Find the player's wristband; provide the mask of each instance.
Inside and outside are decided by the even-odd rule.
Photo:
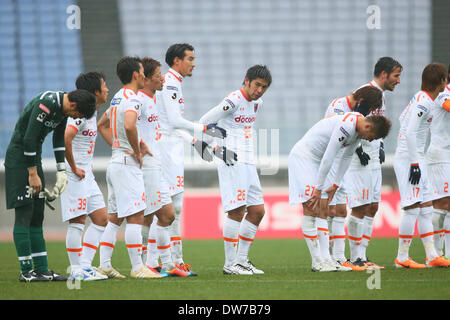
[[[66,164],[63,162],[58,163],[56,165],[57,171],[65,171],[66,169]]]
[[[411,166],[419,166],[419,164],[417,163],[412,163]]]

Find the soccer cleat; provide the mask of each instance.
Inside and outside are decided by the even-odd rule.
[[[115,278],[122,279],[126,278],[124,275],[120,274],[117,270],[112,267],[111,269],[106,270],[99,266],[97,269],[98,272],[102,274],[107,276],[109,278]]]
[[[90,274],[93,278],[93,280],[104,280],[108,279],[108,276],[103,274],[104,273],[99,272],[99,270],[95,267],[90,266],[92,267],[88,268],[83,268],[82,270]]]
[[[131,270],[130,275],[131,278],[142,279],[151,279],[162,278],[163,276],[150,270],[147,266],[143,266],[140,270],[136,271]]]
[[[48,270],[44,272],[36,271],[36,274],[40,275],[46,278],[50,281],[67,281],[68,279],[67,277],[60,275],[56,273],[52,270]]]
[[[192,271],[191,266],[188,264],[183,263],[181,264],[176,264],[175,267],[183,271],[187,272],[189,276],[198,276],[198,274],[196,272]]]
[[[189,276],[188,272],[181,270],[175,267],[169,270],[163,268],[160,273],[161,273],[162,276],[167,277],[187,277]]]
[[[443,256],[442,255],[443,259],[450,260],[450,257]]]
[[[253,263],[249,260],[248,260],[245,262],[240,264],[249,270],[254,274],[264,274],[264,271],[261,270],[256,268]]]
[[[366,266],[368,270],[380,269],[384,269],[384,267],[383,266],[379,266],[368,259],[364,261],[362,262],[364,262],[364,266]]]
[[[46,282],[51,281],[51,280],[44,276],[35,272],[36,271],[32,270],[24,274],[22,273],[20,274],[19,279],[20,282]]]
[[[352,271],[352,268],[343,265],[338,261],[334,260],[330,260],[326,262],[332,266],[334,266],[337,270],[337,271],[341,272]]]
[[[336,272],[337,270],[338,269],[334,266],[324,261],[323,261],[316,263],[312,264],[311,272]]]
[[[414,261],[409,257],[408,259],[404,261],[400,261],[397,259],[395,259],[395,264],[396,268],[402,268],[415,269],[419,269],[426,268],[426,265],[424,264],[420,264]]]
[[[348,267],[352,269],[352,271],[363,271],[367,269],[367,267],[363,266],[359,266],[351,262],[349,261],[351,260],[347,260],[347,261],[341,263],[343,266]]]
[[[80,269],[72,271],[68,279],[68,280],[75,281],[91,281],[100,280],[98,279],[97,279],[90,269],[86,268],[87,269]],[[103,275],[101,276],[103,276],[107,278],[107,276]]]
[[[235,263],[235,264],[227,266],[225,265],[223,268],[223,274],[228,275],[253,275],[253,272],[239,263]]]
[[[430,261],[428,260],[430,259],[426,258],[426,267],[430,268],[435,267],[446,267],[450,266],[450,261],[445,259],[441,256],[437,257],[434,260]]]

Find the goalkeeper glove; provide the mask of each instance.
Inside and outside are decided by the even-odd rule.
[[[232,165],[234,165],[234,162],[237,161],[237,155],[234,151],[230,150],[229,151],[226,147],[220,146],[222,147],[218,147],[213,151],[215,156],[224,161],[227,166]]]
[[[55,195],[46,188],[45,187],[43,193],[44,195],[45,203],[50,209],[54,211],[56,209],[49,203],[53,201],[58,197]]]
[[[380,164],[384,163],[385,161],[385,157],[384,144],[381,140],[380,142],[380,146],[379,153]]]
[[[370,156],[366,153],[363,151],[362,146],[361,146],[356,149],[356,153],[360,159],[361,165],[365,166],[368,165],[368,161],[370,160]]]
[[[226,137],[226,130],[216,125],[218,124],[214,123],[213,124],[209,124],[204,126],[204,133],[213,137],[219,138],[223,138],[222,139]]]
[[[411,164],[410,169],[409,180],[413,186],[419,183],[421,176],[421,171],[418,163],[414,163],[416,164]]]
[[[192,145],[199,154],[204,161],[211,162],[213,159],[213,157],[209,149],[210,149],[210,147],[206,142],[198,140],[194,140],[192,144]]]

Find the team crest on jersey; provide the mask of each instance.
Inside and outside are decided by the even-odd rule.
[[[258,108],[258,104],[257,102],[254,106],[254,112],[256,113]]]
[[[41,112],[43,113],[40,113],[36,119],[37,121],[42,122],[43,122],[43,121],[45,118],[47,114],[45,112]]]
[[[135,105],[134,109],[135,107],[135,110],[139,110],[140,106],[139,105]]]
[[[423,112],[421,110],[418,114],[418,117],[422,117],[423,116]]]
[[[175,92],[172,96],[173,101],[174,100],[177,99],[177,95]]]
[[[345,139],[345,138],[346,137],[341,137],[338,139],[340,143],[341,142]]]
[[[77,119],[75,123],[77,127],[78,126],[81,125],[82,121],[81,119]]]

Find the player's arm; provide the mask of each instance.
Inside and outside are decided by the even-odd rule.
[[[138,132],[137,128],[136,123],[138,116],[137,112],[130,110],[126,110],[124,114],[124,127],[127,138],[133,151],[133,156],[142,168],[142,157],[140,153],[140,143],[138,137]]]
[[[110,121],[108,117],[109,112],[107,110],[102,116],[98,122],[97,125],[97,129],[100,133],[105,141],[112,147],[113,142],[113,138],[111,133],[110,122]]]
[[[446,111],[450,113],[450,94],[445,92],[439,94],[436,100],[437,100],[438,105],[439,105]]]
[[[349,145],[344,148],[344,153],[343,153],[338,166],[336,173],[334,177],[334,185],[335,185],[339,186],[341,182],[344,175],[348,169],[351,163],[352,159],[352,155],[354,154],[355,150],[357,147],[357,143],[356,143]]]
[[[69,120],[69,123],[66,128],[64,136],[66,150],[65,153],[65,157],[72,171],[76,175],[82,180],[85,176],[85,171],[82,169],[77,167],[73,154],[72,146],[72,142],[79,130],[78,129],[75,125],[71,124],[72,121]]]
[[[185,130],[180,129],[176,129],[175,132],[187,143],[193,146],[202,159],[210,163],[213,159],[211,147],[205,141],[199,140],[194,137]]]

